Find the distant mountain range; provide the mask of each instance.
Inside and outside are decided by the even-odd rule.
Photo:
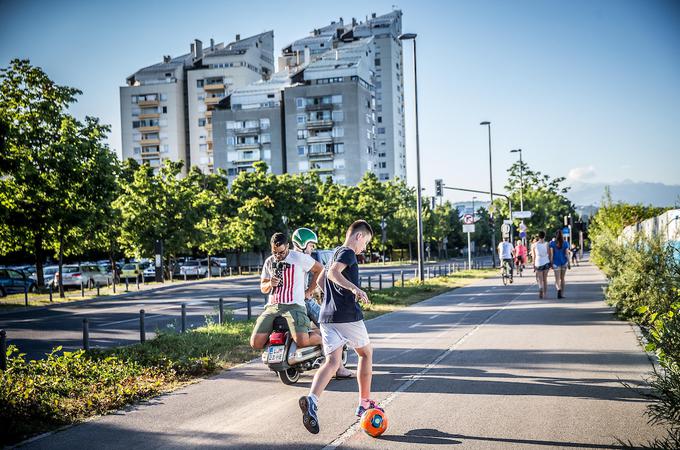
[[[680,206],[680,185],[668,185],[661,183],[635,182],[628,180],[611,184],[605,183],[595,183],[573,182],[570,184],[571,188],[566,195],[575,205],[600,205],[605,190],[605,186],[609,186],[611,194],[612,200],[616,202],[620,201],[628,203],[640,203],[644,205],[663,206]]]

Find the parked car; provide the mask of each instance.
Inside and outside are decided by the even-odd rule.
[[[8,294],[15,293],[23,293],[27,287],[30,292],[35,292],[37,287],[36,282],[32,279],[23,274],[23,273],[13,269],[4,268],[0,270],[0,297],[3,297]]]
[[[180,266],[180,275],[184,277],[185,273],[187,277],[191,276],[196,277],[208,277],[208,264],[207,259],[198,261],[196,260],[191,260],[187,261]],[[220,264],[216,261],[211,261],[211,276],[219,276],[221,273]]]
[[[146,268],[150,266],[150,262],[132,262],[126,264],[122,266],[121,270],[120,279],[136,279],[139,275],[143,273]]]
[[[92,288],[98,285],[106,285],[112,278],[112,274],[106,271],[94,264],[82,264],[78,265],[66,265],[62,266],[62,272],[63,276],[62,285],[65,287],[80,287],[82,283],[83,286]],[[54,285],[58,287],[59,281],[59,273],[57,269],[54,278]]]
[[[45,266],[47,267],[43,267],[43,271],[44,283],[45,287],[48,287],[53,284],[55,276],[58,270],[58,266]],[[36,281],[37,283],[37,279],[36,277]]]
[[[149,264],[143,271],[143,277],[146,279],[155,279],[156,273],[156,268],[154,264]]]

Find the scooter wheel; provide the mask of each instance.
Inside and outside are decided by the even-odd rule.
[[[297,369],[293,368],[286,369],[288,370],[277,371],[277,375],[282,382],[287,385],[293,385],[298,381],[300,377],[300,373]]]

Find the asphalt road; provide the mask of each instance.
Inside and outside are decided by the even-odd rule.
[[[31,359],[42,358],[54,348],[61,345],[64,350],[75,350],[83,347],[83,318],[89,321],[90,347],[107,347],[133,344],[140,341],[140,310],[145,309],[145,327],[147,339],[153,338],[155,330],[171,328],[180,329],[181,303],[186,304],[187,328],[205,325],[207,315],[217,320],[218,299],[223,297],[225,309],[231,309],[237,318],[245,318],[247,314],[246,296],[251,295],[253,316],[259,314],[266,300],[259,290],[259,276],[245,276],[202,281],[185,285],[170,285],[160,289],[71,304],[60,304],[44,308],[21,309],[9,312],[0,312],[0,329],[6,329],[8,345],[14,344]],[[414,276],[415,265],[391,266],[380,266],[372,265],[362,271],[362,276],[371,278],[371,284],[374,289],[378,289],[379,275],[383,274],[383,287],[391,287],[393,272],[398,286],[402,270],[406,280]],[[369,281],[364,277],[364,285]]]
[[[353,412],[358,398],[355,380],[333,381],[320,400],[320,434],[311,436],[302,425],[297,399],[308,391],[312,373],[304,375],[296,386],[284,386],[258,360],[142,404],[32,441],[25,448],[65,449],[91,447],[106,449],[150,448],[237,448],[241,449],[374,448],[390,449],[437,448],[580,448],[601,449],[624,448],[619,441],[638,445],[663,432],[648,425],[644,414],[646,403],[638,391],[624,386],[624,382],[644,392],[647,388],[642,380],[652,368],[629,323],[618,321],[602,299],[603,276],[591,266],[583,265],[568,272],[566,298],[558,301],[552,288],[548,299],[539,300],[533,280],[527,276],[504,288],[497,277],[444,294],[401,311],[381,316],[366,323],[375,348],[373,388],[375,396],[386,409],[390,429],[379,440],[359,432]]]

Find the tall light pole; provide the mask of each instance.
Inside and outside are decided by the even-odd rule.
[[[492,263],[494,267],[496,266],[495,251],[496,253],[495,236],[495,231],[493,215],[492,211],[493,207],[493,190],[492,167],[491,138],[491,131],[490,133],[491,124],[488,120],[480,123],[480,125],[488,127],[489,156],[490,189],[490,196],[491,204],[489,209],[490,215],[491,236],[492,246],[491,252],[492,256]]]
[[[424,282],[424,268],[423,257],[424,253],[423,240],[422,213],[421,179],[420,170],[419,134],[418,119],[418,100],[417,77],[417,63],[416,40],[417,34],[413,33],[405,33],[399,36],[399,40],[413,40],[414,81],[415,101],[415,115],[416,137],[416,159],[417,181],[417,224],[418,264],[418,272],[420,281]]]
[[[510,150],[511,153],[515,153],[518,152],[519,154],[520,170],[520,211],[524,211],[523,206],[523,171],[522,152],[522,148],[518,149]]]

